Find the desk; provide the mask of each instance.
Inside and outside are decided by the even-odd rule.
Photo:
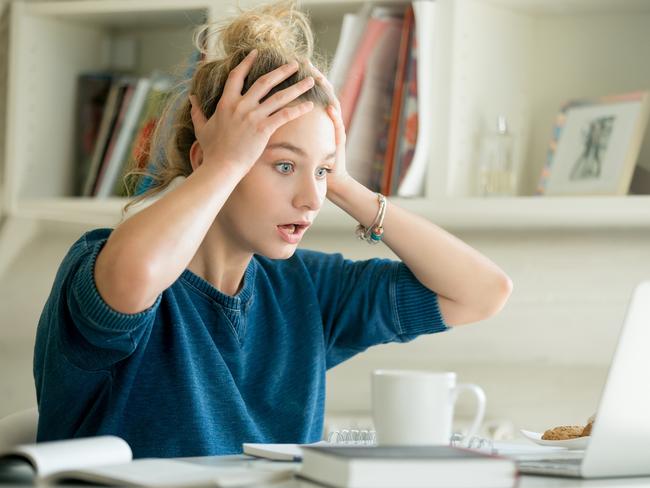
[[[583,480],[575,480],[564,478],[556,478],[536,476],[522,476],[516,488],[621,488],[650,488],[650,477],[646,478],[641,478],[598,480],[593,480],[589,481]],[[324,488],[321,486],[296,480],[264,487],[262,488]]]
[[[575,480],[564,478],[558,478],[535,476],[522,476],[519,483],[515,488],[622,488],[650,488],[650,477],[644,478],[614,479],[590,480]],[[258,488],[323,488],[323,486],[310,483],[299,480],[286,481],[288,482],[262,486]]]
[[[625,478],[590,480],[584,480],[539,476],[522,476],[515,488],[642,488],[650,488],[650,477],[640,478]],[[26,466],[11,472],[0,471],[0,487],[6,487],[25,488],[25,486],[45,486],[34,484],[32,470]],[[217,466],[225,463],[229,465],[236,463],[246,464],[252,461],[248,456],[224,456],[222,457],[184,458],[190,462],[205,465]],[[258,485],[254,488],[322,488],[324,486],[297,479],[293,479],[282,482]],[[259,459],[252,462],[263,464],[271,462]],[[58,486],[68,486],[77,488],[81,485],[55,485]],[[287,464],[285,463],[273,463],[277,464]]]

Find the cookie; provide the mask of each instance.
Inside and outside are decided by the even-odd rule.
[[[560,426],[552,429],[546,430],[542,436],[542,440],[564,440],[576,438],[581,437],[583,432],[584,428],[583,426]]]

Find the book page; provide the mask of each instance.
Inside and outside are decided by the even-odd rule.
[[[35,444],[20,445],[9,452],[20,455],[28,459],[34,467],[39,478],[43,478],[60,471],[114,464],[129,463],[132,458],[132,453],[128,444],[121,438],[114,436],[98,436],[100,437],[85,438],[46,442]]]
[[[205,466],[179,460],[167,459],[155,459],[140,459],[129,463],[56,473],[46,481],[51,482],[69,480],[85,481],[97,483],[156,488],[177,487],[191,488],[196,487],[234,487],[252,485],[256,485],[289,479],[294,475],[297,467],[288,467],[284,469],[260,466]]]

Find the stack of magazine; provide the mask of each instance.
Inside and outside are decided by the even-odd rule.
[[[77,104],[76,163],[75,194],[82,196],[95,197],[126,196],[127,190],[123,175],[130,169],[143,168],[147,164],[150,141],[159,116],[172,87],[172,77],[156,72],[149,77],[138,77],[105,73],[84,73],[78,77]]]
[[[412,5],[392,7],[374,6],[368,2],[355,14],[346,14],[343,19],[339,41],[328,77],[338,93],[347,133],[346,163],[349,174],[374,191],[379,191],[385,195],[421,196],[424,188],[423,182],[427,165],[428,152],[425,146],[428,138],[422,136],[429,131],[430,107],[428,103],[430,83],[424,84],[428,90],[417,90],[423,82],[422,74],[431,75],[430,33],[435,2],[415,0]],[[426,56],[417,57],[426,48]],[[426,24],[427,30],[417,30]]]

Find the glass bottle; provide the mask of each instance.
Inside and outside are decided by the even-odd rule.
[[[512,134],[508,130],[508,126],[505,116],[501,115],[497,118],[496,131],[491,131],[482,137],[478,161],[477,184],[477,194],[482,197],[493,196],[514,196],[516,192],[516,170],[513,159],[513,146],[514,142]]]

